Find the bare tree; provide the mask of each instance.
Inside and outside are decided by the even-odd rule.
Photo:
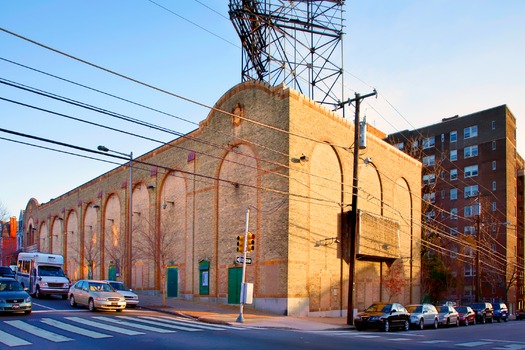
[[[4,206],[2,202],[0,202],[0,221],[7,221],[10,217],[8,209]]]
[[[166,307],[167,287],[167,268],[171,261],[175,260],[176,234],[175,226],[170,219],[162,220],[158,231],[157,232],[155,222],[147,219],[143,218],[140,223],[135,229],[134,233],[136,234],[138,244],[135,244],[139,256],[154,262],[155,269],[159,272],[161,286],[162,300],[162,305]]]

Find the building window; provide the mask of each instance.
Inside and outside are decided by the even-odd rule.
[[[470,186],[466,186],[464,189],[464,198],[468,198],[470,197],[477,196],[478,194],[478,185],[472,185]]]
[[[496,182],[497,181],[493,181],[492,184],[492,190],[495,191],[497,187]]]
[[[492,150],[496,150],[496,143],[497,145],[496,141],[492,141]]]
[[[494,121],[492,121],[492,130],[495,130],[496,128],[496,122]]]
[[[465,147],[464,150],[464,158],[468,158],[476,156],[478,156],[478,145],[472,145],[474,146]]]
[[[444,199],[445,197],[445,190],[441,190],[441,199]]]
[[[458,235],[458,231],[457,227],[451,227],[449,231],[451,235],[457,236]]]
[[[457,140],[457,131],[451,131],[450,134],[450,142],[456,142]]]
[[[451,169],[450,174],[450,180],[457,180],[458,178],[458,170],[456,169]]]
[[[431,192],[433,193],[427,193],[423,194],[423,200],[428,201],[432,202],[430,203],[435,203],[435,192]]]
[[[422,141],[422,148],[424,149],[433,148],[435,145],[435,138],[433,135],[432,137],[424,138]]]
[[[465,264],[465,269],[464,276],[471,276],[475,275],[473,273],[473,268],[472,264],[466,263]]]
[[[426,213],[426,221],[428,222],[432,221],[435,217],[435,213],[434,211],[430,211]]]
[[[476,230],[474,226],[465,226],[464,229],[464,234],[473,235],[477,234],[476,233]]]
[[[431,166],[435,165],[435,155],[432,155],[424,157],[422,161],[425,166]]]
[[[404,144],[405,143],[402,142],[394,144],[394,147],[400,150],[404,150]]]
[[[450,161],[456,161],[457,159],[457,150],[451,150],[450,153]]]
[[[456,208],[451,208],[450,213],[450,219],[455,220],[457,220],[458,216],[457,217],[458,212],[458,209]]]
[[[479,215],[479,206],[477,203],[476,205],[466,206],[464,208],[464,216],[467,217],[471,217],[475,215]]]
[[[419,144],[418,140],[414,140],[416,141],[413,141],[411,146],[412,150],[417,149]]]
[[[441,171],[441,179],[444,180],[445,178],[445,171]]]
[[[464,177],[467,178],[478,176],[478,165],[471,165],[473,166],[468,166],[464,168]]]
[[[497,209],[497,207],[496,202],[492,202],[492,210],[494,213]]]
[[[492,170],[496,170],[496,161],[492,161]]]
[[[450,190],[450,200],[457,200],[457,190],[458,189],[454,188]]]
[[[470,138],[477,137],[478,132],[477,125],[476,125],[465,128],[464,129],[464,139],[468,139]]]
[[[423,176],[423,185],[434,184],[436,182],[436,178],[435,174],[428,174]]]

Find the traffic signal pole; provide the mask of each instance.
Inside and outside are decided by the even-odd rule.
[[[236,321],[240,323],[244,322],[243,310],[245,301],[245,287],[244,289],[245,281],[246,270],[247,254],[247,244],[248,238],[249,222],[249,218],[250,210],[251,209],[247,208],[246,213],[245,227],[244,238],[243,245],[244,243],[243,249],[242,276],[241,280],[240,299],[240,313]]]

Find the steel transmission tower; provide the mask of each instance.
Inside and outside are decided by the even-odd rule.
[[[334,1],[307,0],[299,1],[275,0],[230,0],[229,7],[230,18],[241,40],[242,46],[242,81],[255,80],[263,81],[272,85],[284,83],[319,103],[332,105],[336,109],[339,101],[344,100],[343,85],[343,52],[342,48],[343,26],[343,9],[344,0]]]

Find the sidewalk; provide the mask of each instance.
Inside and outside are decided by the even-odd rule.
[[[156,296],[140,294],[140,291],[136,291],[139,296],[139,308],[154,310],[180,316],[192,318],[203,322],[241,326],[304,330],[332,330],[353,329],[354,327],[346,324],[346,317],[299,317],[281,316],[266,312],[254,310],[245,306],[243,312],[244,322],[237,322],[240,312],[240,307],[238,306],[206,302],[189,301],[175,298],[167,298],[166,306],[162,307],[162,296]]]

